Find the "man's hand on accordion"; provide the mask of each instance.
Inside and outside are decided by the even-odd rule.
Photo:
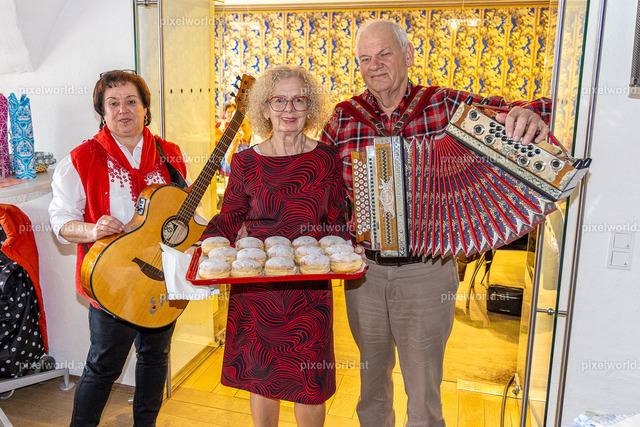
[[[537,143],[545,141],[549,132],[549,127],[539,115],[532,111],[521,107],[515,106],[507,113],[500,113],[495,116],[496,120],[505,125],[506,136],[516,141],[521,140],[522,145],[526,145],[532,142]]]

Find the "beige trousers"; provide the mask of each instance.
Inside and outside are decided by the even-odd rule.
[[[459,282],[454,260],[450,257],[445,261],[438,259],[421,263],[398,266],[381,266],[370,262],[367,272],[362,278],[345,282],[345,295],[350,328],[360,351],[361,394],[357,409],[360,424],[366,427],[395,426],[392,372],[396,362],[395,351],[396,346],[408,401],[407,407],[408,421],[407,426],[444,426],[440,393],[445,347],[453,325],[456,294]]]

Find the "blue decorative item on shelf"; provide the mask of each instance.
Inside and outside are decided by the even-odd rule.
[[[12,93],[8,98],[11,127],[11,144],[13,151],[13,162],[12,166],[17,179],[31,179],[35,178],[35,167],[34,144],[30,103],[29,98],[23,94],[18,102],[16,96]]]

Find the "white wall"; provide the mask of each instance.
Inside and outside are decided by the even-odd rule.
[[[587,188],[585,212],[577,280],[577,291],[573,319],[562,425],[568,425],[580,414],[586,411],[595,411],[612,414],[640,413],[640,335],[637,330],[640,320],[640,252],[638,234],[640,218],[640,200],[637,184],[640,180],[640,170],[636,161],[640,156],[640,96],[630,94],[629,85],[634,35],[637,0],[610,0],[607,6],[602,56],[591,157],[593,162]],[[606,268],[612,229],[633,230],[633,254],[630,271]],[[598,29],[596,18],[589,21],[589,35],[592,41]],[[569,268],[563,272],[563,287],[569,282]],[[599,10],[599,1],[591,0],[592,10]],[[591,59],[586,59],[586,68],[592,67]],[[570,256],[571,247],[567,247],[564,253]],[[561,352],[561,345],[556,345],[556,352]],[[587,44],[587,49],[593,49],[593,44]],[[571,263],[567,257],[564,264]]]
[[[130,0],[69,0],[61,7],[32,7],[35,2],[29,1],[17,8],[20,27],[23,31],[26,44],[35,59],[33,72],[0,75],[0,92],[6,95],[12,92],[27,93],[31,100],[35,149],[39,151],[52,151],[58,160],[66,155],[76,146],[96,133],[99,124],[92,105],[92,93],[94,85],[102,71],[119,68],[134,68],[132,5]],[[76,294],[74,285],[75,269],[75,247],[71,245],[59,245],[49,230],[47,211],[50,195],[19,206],[31,217],[39,250],[41,283],[49,331],[50,353],[60,365],[69,367],[72,374],[80,374],[86,357],[89,341],[86,300]],[[133,367],[130,362],[122,381],[133,385]],[[4,31],[0,27],[0,38]]]

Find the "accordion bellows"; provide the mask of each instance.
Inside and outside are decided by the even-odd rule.
[[[535,173],[528,178],[539,182],[531,183],[521,177],[524,160],[498,161],[486,153],[472,146],[485,136],[469,134],[450,124],[445,134],[431,140],[408,140],[398,136],[375,138],[374,143],[363,152],[352,152],[356,240],[370,242],[371,248],[388,257],[469,255],[497,248],[514,240],[533,230],[555,207],[554,201],[569,194],[570,188],[558,189],[558,198],[546,197],[534,188],[549,184]],[[587,170],[568,171],[565,185],[575,185]],[[549,153],[543,150],[541,154],[525,152],[529,159],[535,160]],[[463,105],[453,119],[469,112],[469,105]],[[480,143],[482,150],[488,143]],[[562,167],[571,162],[565,160]]]

